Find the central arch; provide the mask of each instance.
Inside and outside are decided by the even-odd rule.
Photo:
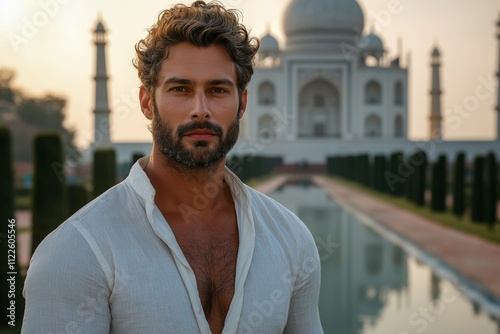
[[[318,78],[305,85],[301,90],[299,96],[298,127],[298,137],[304,138],[308,137],[312,138],[331,137],[341,137],[340,93],[336,86],[322,78]]]

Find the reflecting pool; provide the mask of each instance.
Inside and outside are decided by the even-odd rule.
[[[411,334],[415,333],[438,334],[480,334],[500,334],[500,325],[478,305],[473,303],[451,282],[438,276],[432,268],[419,262],[400,247],[393,244],[356,219],[353,215],[339,204],[331,200],[326,192],[307,181],[285,185],[269,195],[298,215],[310,229],[316,241],[322,265],[321,295],[319,305],[322,324],[326,334]]]

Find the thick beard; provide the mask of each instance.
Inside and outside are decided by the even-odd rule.
[[[151,129],[154,144],[161,154],[164,162],[177,169],[186,170],[190,170],[194,169],[199,170],[209,168],[214,166],[221,162],[237,141],[239,133],[239,114],[229,127],[224,137],[223,131],[220,126],[207,121],[195,121],[178,127],[175,136],[173,127],[166,122],[162,120],[155,103],[151,125]],[[207,129],[215,133],[219,140],[216,147],[212,149],[208,147],[208,142],[203,140],[194,142],[194,148],[189,149],[181,142],[185,134],[196,129]]]

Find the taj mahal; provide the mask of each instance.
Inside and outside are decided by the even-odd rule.
[[[306,162],[321,164],[330,155],[361,153],[384,154],[401,151],[407,154],[417,149],[424,149],[432,161],[440,154],[446,154],[450,160],[460,151],[465,151],[469,161],[475,155],[493,151],[500,157],[500,117],[497,117],[497,135],[494,141],[444,141],[441,137],[441,126],[443,119],[441,104],[440,65],[442,60],[439,48],[435,47],[429,56],[431,69],[430,106],[426,115],[429,119],[429,141],[412,141],[408,139],[408,88],[410,79],[408,73],[408,58],[404,63],[401,49],[396,57],[389,57],[381,38],[373,30],[365,34],[365,20],[363,12],[356,0],[290,0],[285,10],[282,20],[285,36],[285,45],[281,45],[270,30],[260,38],[261,45],[256,60],[255,72],[248,87],[249,93],[247,111],[241,122],[240,138],[230,155],[258,154],[283,157],[286,163]],[[98,129],[99,124],[110,124],[105,121],[110,112],[107,100],[107,80],[104,51],[105,41],[103,24],[99,22],[95,32],[95,41],[97,48],[96,79],[96,133],[105,134],[99,142],[115,147],[119,161],[129,161],[134,152],[150,153],[152,143],[112,143],[109,139],[109,127]],[[500,42],[500,19],[496,32]],[[500,90],[498,96],[498,106],[500,102]]]

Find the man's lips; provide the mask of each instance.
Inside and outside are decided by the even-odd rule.
[[[204,140],[209,139],[217,135],[213,132],[209,130],[205,129],[196,129],[198,130],[190,131],[184,135],[186,136],[196,140]]]

